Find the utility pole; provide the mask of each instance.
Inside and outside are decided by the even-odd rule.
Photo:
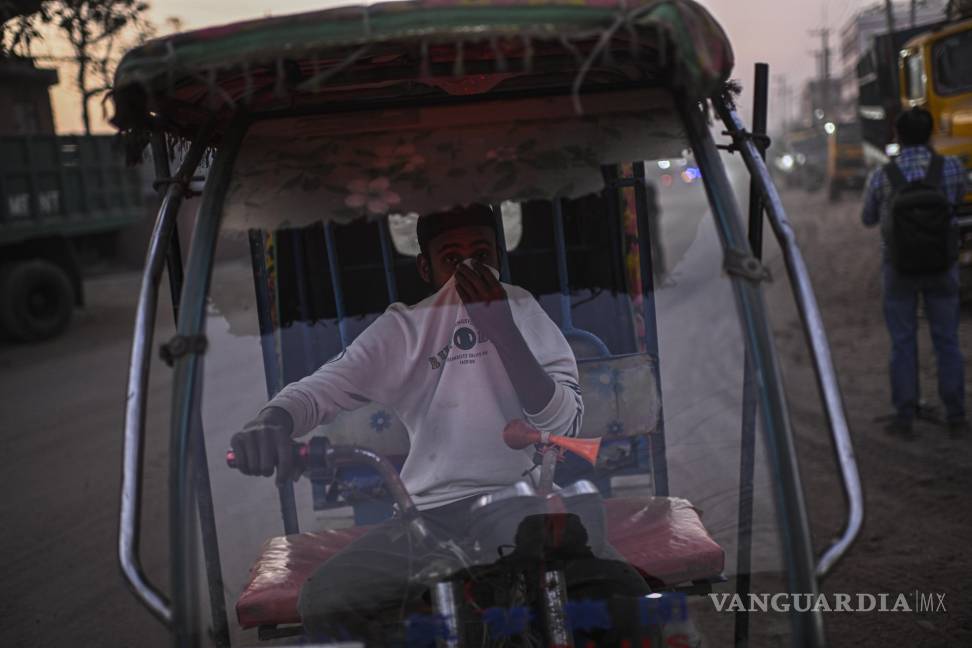
[[[822,92],[821,101],[821,107],[826,117],[832,115],[833,111],[833,104],[831,94],[831,66],[829,40],[831,29],[825,26],[819,29],[811,30],[810,34],[814,36],[820,36],[821,40],[821,48],[816,54],[820,63],[818,73],[818,78],[820,79]]]

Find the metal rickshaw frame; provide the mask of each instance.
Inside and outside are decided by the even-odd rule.
[[[789,591],[818,594],[818,585],[853,542],[863,521],[862,495],[846,419],[822,320],[796,239],[762,157],[764,148],[766,69],[757,72],[755,123],[751,133],[743,126],[726,87],[706,97],[690,98],[682,91],[673,93],[704,183],[725,257],[725,267],[731,280],[747,348],[740,473],[739,564],[747,567],[751,526],[753,465],[757,415],[763,425],[783,536],[782,541]],[[218,136],[218,148],[209,172],[192,237],[193,244],[184,269],[174,221],[198,166],[208,148],[216,144],[217,122],[215,116],[200,121],[178,171],[170,172],[165,131],[174,132],[155,114],[147,125],[162,202],[149,245],[136,315],[126,408],[121,509],[118,551],[123,574],[138,599],[172,631],[176,646],[197,645],[200,607],[194,579],[197,513],[202,532],[205,567],[209,580],[213,640],[219,645],[230,645],[206,455],[197,394],[201,380],[206,304],[222,210],[235,160],[248,127],[260,119],[276,119],[289,113],[248,114],[240,109]],[[764,212],[780,245],[808,343],[831,430],[848,504],[848,520],[841,535],[817,561],[813,556],[810,531],[780,371],[760,285],[764,272],[760,263]],[[167,266],[178,334],[169,346],[175,371],[170,462],[170,537],[172,597],[168,599],[142,572],[138,548],[146,392],[160,279]],[[725,125],[734,150],[740,153],[752,178],[748,233],[707,122],[709,105]],[[791,613],[796,646],[824,646],[823,621],[819,611]],[[280,490],[285,533],[297,532],[292,484]],[[650,258],[642,254],[640,267],[647,308],[653,308]],[[736,639],[748,637],[748,618],[741,612],[736,619]],[[644,193],[644,166],[635,166],[634,190]],[[748,592],[748,573],[741,568],[736,591]],[[640,237],[642,233],[643,200],[637,199]],[[658,469],[659,476],[665,471],[663,444]],[[668,494],[662,477],[658,494]]]

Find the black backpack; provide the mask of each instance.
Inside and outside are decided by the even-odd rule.
[[[889,214],[890,228],[887,244],[892,266],[902,274],[926,274],[946,271],[958,258],[958,232],[953,216],[953,206],[945,194],[942,184],[944,165],[944,157],[933,153],[925,178],[909,182],[893,161],[884,166],[884,170],[891,184],[892,189]]]

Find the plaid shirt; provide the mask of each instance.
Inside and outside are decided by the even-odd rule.
[[[867,182],[862,215],[862,220],[865,226],[874,226],[885,220],[889,208],[892,189],[890,181],[882,166],[874,171]],[[895,161],[908,181],[913,181],[924,177],[932,156],[931,150],[923,146],[902,147],[900,154]],[[949,156],[944,158],[943,177],[943,184],[946,196],[953,205],[959,205],[965,193],[965,169],[958,158]]]

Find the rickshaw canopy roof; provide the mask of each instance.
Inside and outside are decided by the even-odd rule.
[[[345,7],[241,22],[158,38],[128,52],[118,66],[114,82],[115,124],[124,131],[147,130],[153,118],[169,133],[191,138],[199,126],[216,117],[217,137],[238,107],[256,117],[310,112],[350,110],[412,100],[420,103],[443,98],[537,91],[582,93],[602,87],[657,85],[672,88],[690,99],[701,99],[720,91],[732,70],[733,56],[726,35],[712,16],[694,0],[534,0],[526,4],[512,0],[420,0]]]

